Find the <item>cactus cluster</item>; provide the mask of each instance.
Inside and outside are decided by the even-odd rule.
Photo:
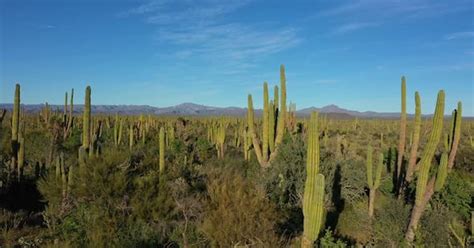
[[[264,82],[264,91],[263,95],[264,101],[263,107],[264,105],[262,120],[262,136],[259,138],[256,131],[252,95],[248,94],[248,111],[247,116],[248,126],[248,130],[257,159],[259,163],[262,167],[268,167],[271,163],[278,153],[278,145],[282,142],[284,133],[285,133],[287,120],[286,93],[286,78],[283,64],[280,68],[280,78],[281,98],[280,107],[278,107],[278,103],[280,100],[279,92],[277,87],[275,87],[273,103],[269,102],[268,89],[268,84]],[[273,129],[277,132],[271,131]]]
[[[439,91],[437,101],[435,112],[433,119],[433,124],[432,131],[421,158],[417,166],[419,168],[416,186],[415,204],[413,208],[410,220],[405,237],[408,242],[412,242],[414,238],[418,223],[427,204],[434,192],[435,182],[435,175],[430,180],[429,173],[436,150],[441,138],[444,118],[445,96],[444,91]]]

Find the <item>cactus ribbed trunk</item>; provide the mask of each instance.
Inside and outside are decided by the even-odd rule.
[[[268,89],[268,85],[266,81],[264,84],[263,97],[264,101],[263,114],[263,123],[262,130],[263,128],[262,139],[262,156],[263,160],[267,161],[268,159],[269,139],[269,106]]]
[[[266,162],[263,160],[261,147],[257,136],[256,135],[254,124],[254,113],[252,96],[248,94],[248,112],[247,116],[248,120],[249,136],[250,134],[251,138],[257,159],[260,165],[264,167],[266,166]]]
[[[400,132],[398,150],[397,166],[396,171],[396,175],[397,187],[400,188],[401,186],[401,174],[404,155],[405,150],[406,134],[406,124],[407,120],[406,107],[406,80],[404,76],[402,76],[401,81],[401,111],[400,128]]]
[[[429,179],[429,173],[434,155],[441,138],[442,134],[443,122],[444,116],[445,94],[443,90],[438,93],[437,103],[433,120],[433,125],[430,137],[418,165],[419,170],[416,187],[416,192],[415,205],[412,211],[410,222],[405,235],[405,239],[410,243],[413,241],[416,230],[417,229],[419,220],[426,206],[434,191],[435,178]]]
[[[165,169],[165,132],[163,127],[160,128],[159,137],[159,169],[160,173],[163,173]]]
[[[316,240],[322,226],[324,205],[324,177],[322,174],[318,174],[319,170],[319,141],[318,118],[318,114],[314,111],[311,115],[310,123],[308,129],[308,144],[306,172],[306,178],[304,192],[303,204],[304,226],[304,230],[301,245],[302,248],[306,248],[313,247],[314,240]]]
[[[458,101],[458,107],[455,111],[452,118],[454,122],[453,125],[451,133],[452,139],[451,138],[452,141],[450,145],[450,150],[448,162],[448,169],[451,170],[454,164],[457,151],[461,134],[462,114],[462,103]]]
[[[415,113],[414,126],[412,142],[409,161],[408,163],[407,170],[405,178],[405,181],[409,183],[412,180],[413,174],[416,168],[417,156],[420,136],[421,124],[421,100],[418,92],[416,92],[415,95]]]
[[[269,133],[269,148],[270,152],[274,152],[275,148],[275,110],[273,101],[270,101],[269,106],[269,121],[268,125]]]
[[[277,145],[281,143],[282,142],[285,130],[287,114],[286,99],[287,95],[286,90],[286,80],[285,69],[284,65],[280,65],[280,77],[281,99],[281,105],[279,110],[277,127],[276,144]]]
[[[85,97],[85,101],[83,115],[83,133],[82,146],[88,151],[90,144],[91,129],[90,131],[91,123],[91,90],[90,86],[86,86]]]

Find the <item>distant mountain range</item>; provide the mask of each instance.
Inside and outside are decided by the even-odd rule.
[[[233,107],[215,107],[202,105],[191,103],[185,103],[174,106],[168,107],[155,107],[147,105],[92,105],[92,113],[115,114],[115,113],[129,115],[150,114],[166,116],[245,116],[247,112],[247,108]],[[301,117],[310,115],[311,111],[317,111],[330,117],[343,119],[358,118],[399,118],[400,114],[395,112],[388,113],[369,111],[362,112],[340,108],[336,105],[329,105],[319,108],[315,107],[305,108],[297,111],[297,116]],[[31,113],[38,113],[44,106],[44,104],[27,104],[21,106],[25,111]],[[82,113],[83,105],[74,105],[74,113]],[[0,108],[11,110],[13,106],[12,104],[0,104]],[[63,105],[50,105],[51,109],[62,111],[63,109]],[[260,115],[262,111],[260,108],[255,110],[256,115]]]

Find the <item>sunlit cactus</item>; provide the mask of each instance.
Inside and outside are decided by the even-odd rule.
[[[314,111],[311,115],[307,140],[308,140],[306,172],[306,178],[304,190],[303,206],[304,224],[304,231],[301,243],[302,248],[313,247],[314,242],[318,236],[323,223],[324,197],[324,177],[322,174],[318,174],[319,170],[319,141],[318,118],[318,114]]]
[[[134,141],[134,129],[132,124],[130,124],[129,129],[129,149],[131,150],[133,149]]]
[[[11,127],[12,132],[12,136],[11,138],[13,143],[15,143],[15,147],[18,140],[18,136],[20,121],[20,85],[16,83],[15,89],[14,102],[12,116],[12,129]]]
[[[380,185],[382,172],[384,165],[383,160],[384,162],[384,157],[383,153],[379,153],[377,166],[375,172],[375,176],[373,173],[373,162],[372,158],[373,152],[372,146],[369,145],[367,150],[366,169],[367,179],[367,183],[369,190],[369,198],[368,211],[369,217],[373,217],[374,211],[374,207],[375,201],[376,191]]]
[[[450,149],[448,161],[448,169],[451,170],[454,165],[456,155],[458,148],[461,135],[462,115],[462,102],[458,102],[458,106],[456,110],[454,110],[452,118],[453,119],[453,123],[452,128],[450,133],[452,138],[450,139],[449,148]]]
[[[435,192],[436,192],[440,191],[443,187],[445,183],[447,177],[448,171],[448,156],[446,152],[444,152],[441,157],[439,167],[436,175],[435,188]]]
[[[269,103],[268,86],[267,82],[264,82],[263,91],[263,97],[264,101],[263,110],[263,122],[262,127],[263,131],[262,138],[262,158],[265,162],[266,161],[268,160],[269,148],[269,128],[270,130],[269,123],[269,111],[270,111],[269,107]]]
[[[269,121],[268,122],[268,127],[269,131],[268,136],[269,148],[270,152],[273,152],[275,149],[275,110],[273,101],[270,101],[269,105],[268,116]]]
[[[419,170],[417,179],[416,188],[415,205],[413,209],[405,237],[408,242],[412,242],[415,236],[415,232],[418,226],[419,221],[426,205],[434,192],[435,178],[429,179],[429,173],[434,155],[441,138],[444,118],[445,95],[444,91],[439,91],[435,112],[433,119],[432,130],[430,136],[418,165]]]
[[[221,123],[220,125],[216,127],[216,145],[218,154],[218,158],[222,159],[224,156],[225,143],[226,135],[225,130],[226,132],[226,127],[224,123]]]
[[[83,115],[83,127],[82,146],[87,150],[88,150],[90,145],[91,139],[90,140],[91,132],[90,128],[91,126],[91,87],[87,85],[85,93],[85,101]]]
[[[401,173],[404,156],[405,151],[406,137],[407,114],[406,111],[406,80],[404,76],[402,76],[401,81],[401,108],[400,129],[399,138],[398,153],[397,164],[396,173],[397,187],[401,188]]]
[[[164,173],[165,167],[165,132],[163,127],[160,128],[159,137],[159,169],[160,173]]]
[[[414,125],[410,155],[406,174],[405,179],[407,182],[411,182],[413,174],[415,170],[417,159],[419,142],[420,138],[421,122],[421,101],[420,96],[418,92],[416,92],[415,95],[415,114]]]
[[[248,131],[251,138],[255,153],[259,164],[263,167],[268,167],[275,158],[278,153],[278,145],[282,142],[286,123],[286,80],[283,64],[280,69],[281,97],[281,107],[274,106],[273,109],[278,109],[280,110],[273,113],[275,121],[273,123],[273,127],[270,127],[270,119],[269,121],[270,113],[270,103],[268,97],[268,86],[266,82],[264,84],[264,102],[262,130],[262,135],[260,140],[255,129],[254,117],[253,102],[251,94],[248,97],[248,112],[247,110]],[[269,133],[272,128],[277,131],[274,137],[274,141],[269,141],[270,137]],[[275,94],[274,104],[279,102],[277,91]],[[271,143],[273,143],[271,146],[274,147],[272,152],[270,145]]]

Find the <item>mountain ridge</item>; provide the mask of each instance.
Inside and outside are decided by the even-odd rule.
[[[92,112],[104,114],[116,114],[114,113],[129,115],[150,114],[166,116],[245,116],[247,112],[247,108],[231,106],[227,107],[219,107],[203,105],[189,102],[185,102],[177,105],[165,107],[156,107],[148,105],[92,105]],[[335,104],[331,104],[319,108],[314,106],[301,109],[296,111],[297,116],[302,117],[309,116],[311,112],[316,111],[322,114],[326,114],[330,117],[341,118],[400,118],[400,112],[387,112],[365,111],[359,111],[342,108]],[[46,104],[22,104],[22,108],[29,113],[38,113]],[[12,110],[13,104],[5,103],[0,103],[0,109]],[[82,113],[83,105],[74,105],[74,113]],[[48,105],[54,110],[63,111],[64,105],[54,105]],[[255,109],[255,114],[260,115],[262,111],[261,109]],[[412,114],[408,114],[408,117],[412,117]],[[432,116],[431,115],[423,115],[425,116]]]

